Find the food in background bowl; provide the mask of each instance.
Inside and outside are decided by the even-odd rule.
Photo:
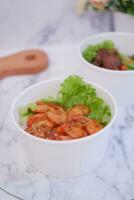
[[[86,79],[94,82],[94,81],[98,84],[102,86],[110,92],[115,98],[119,107],[122,106],[130,105],[134,104],[134,94],[131,89],[134,84],[134,70],[110,70],[106,68],[96,66],[93,62],[92,57],[91,58],[92,62],[89,60],[88,62],[88,57],[86,60],[83,56],[83,52],[90,46],[100,44],[107,40],[113,42],[115,46],[118,50],[118,52],[124,55],[128,55],[131,57],[134,53],[134,34],[128,33],[112,32],[108,32],[110,33],[103,33],[92,36],[89,37],[82,42],[80,46],[80,58],[82,62],[81,69],[80,68],[81,71],[84,75]],[[133,69],[133,62],[130,66],[129,64],[129,68]],[[96,53],[92,55],[95,59]],[[129,63],[128,60],[130,60],[131,59],[127,59],[127,64]],[[132,56],[132,60],[134,60],[133,58]],[[126,58],[125,61],[126,63]]]
[[[84,82],[82,78],[78,76],[70,76],[64,80],[60,87],[58,94],[56,98],[52,97],[45,98],[29,104],[25,107],[19,109],[20,117],[21,124],[27,132],[35,136],[46,139],[55,140],[68,140],[75,139],[87,136],[94,134],[100,130],[109,123],[111,118],[111,114],[110,107],[106,104],[104,100],[98,96],[94,87]]]
[[[109,40],[106,40],[102,42],[94,45],[90,45],[84,49],[82,54],[85,60],[99,67],[112,70],[134,70],[134,56],[128,56],[119,51],[116,47],[113,41]]]

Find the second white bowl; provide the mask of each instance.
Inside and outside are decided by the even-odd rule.
[[[110,70],[98,67],[88,62],[83,58],[82,53],[85,49],[87,46],[97,44],[102,42],[105,40],[110,40],[114,42],[116,47],[118,48],[121,53],[128,55],[134,55],[134,34],[128,33],[124,33],[112,32],[110,33],[105,33],[92,36],[88,38],[85,41],[84,40],[80,46],[80,57],[82,61],[83,65],[83,69],[86,77],[88,80],[93,81],[107,89],[115,98],[116,101],[119,106],[123,106],[129,104],[134,104],[134,93],[132,90],[132,88],[134,84],[134,71],[118,71]]]

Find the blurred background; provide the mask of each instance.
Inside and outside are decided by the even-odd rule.
[[[9,48],[27,45],[28,44],[38,44],[45,45],[43,44],[66,43],[75,43],[80,41],[84,38],[88,36],[99,32],[110,31],[119,31],[134,32],[134,28],[132,26],[133,21],[134,9],[134,4],[133,0],[89,0],[47,0],[11,0],[0,0],[0,48]]]
[[[74,43],[79,42],[86,37],[90,35],[95,33],[114,30],[113,17],[111,13],[107,11],[103,11],[97,12],[92,10],[84,12],[84,1],[81,2],[77,0],[28,0],[30,1],[24,0],[1,0],[0,3],[0,48],[11,48],[33,44],[39,44],[43,45],[47,44],[64,43]]]

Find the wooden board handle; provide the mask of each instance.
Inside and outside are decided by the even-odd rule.
[[[44,52],[40,50],[36,50],[37,49],[33,50],[28,50],[24,51],[8,56],[1,58],[0,59],[0,78],[2,78],[10,75],[23,74],[30,74],[39,72],[47,68],[48,64],[48,55]]]

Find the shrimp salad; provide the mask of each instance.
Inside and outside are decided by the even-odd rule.
[[[94,134],[100,130],[108,124],[111,118],[111,113],[110,108],[104,101],[104,100],[97,96],[96,91],[90,84],[85,83],[81,77],[77,76],[68,76],[63,82],[60,87],[59,92],[56,98],[50,97],[46,99],[41,99],[33,103],[29,103],[26,107],[19,108],[20,122],[25,131],[32,135],[45,139],[54,140],[70,140],[80,138]]]

